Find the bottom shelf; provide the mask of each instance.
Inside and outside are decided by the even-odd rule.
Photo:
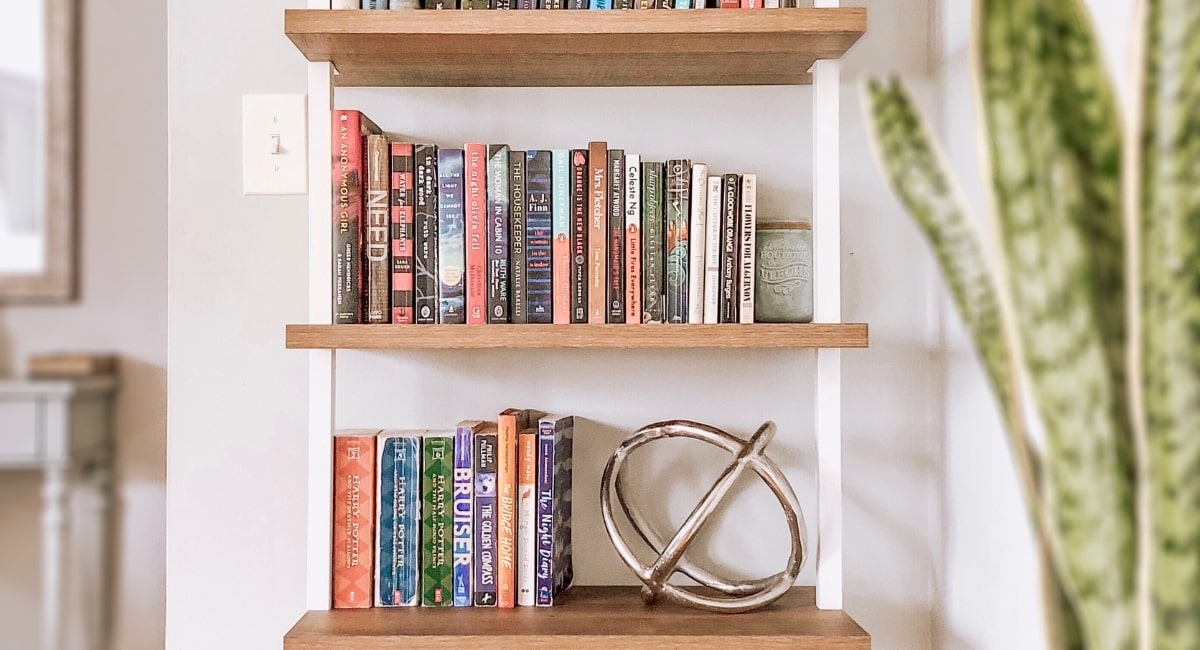
[[[285,637],[284,650],[451,648],[596,648],[743,647],[870,649],[870,636],[843,611],[824,611],[816,609],[814,587],[796,587],[768,608],[741,615],[712,614],[667,603],[643,606],[637,587],[573,587],[554,608],[521,608],[501,610],[488,608],[386,608],[307,612]]]

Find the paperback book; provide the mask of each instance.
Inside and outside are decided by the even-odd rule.
[[[551,161],[552,170],[551,177],[553,185],[552,198],[552,258],[553,324],[569,324],[571,320],[571,205],[570,188],[571,176],[568,150],[552,150]]]
[[[664,318],[667,323],[688,323],[688,280],[690,207],[689,202],[691,182],[690,160],[668,160],[666,167],[666,180],[665,287]]]
[[[495,424],[490,424],[476,434],[474,442],[475,458],[475,492],[474,496],[476,544],[474,550],[474,605],[481,607],[495,607],[497,602],[496,577],[497,561],[497,458],[496,454],[497,433]]]
[[[360,608],[371,607],[373,599],[374,556],[372,547],[375,539],[375,504],[376,465],[375,446],[379,430],[348,430],[336,432],[333,442],[334,467],[332,606],[336,608]]]
[[[439,322],[439,306],[438,253],[439,249],[438,230],[439,225],[437,147],[433,145],[416,145],[414,149],[416,192],[414,247],[414,299],[416,324],[434,324]]]
[[[464,240],[465,220],[463,205],[463,150],[441,148],[438,152],[438,194],[439,290],[440,322],[444,324],[461,324],[466,322],[464,292],[465,258]]]
[[[414,155],[412,143],[391,143],[391,207],[392,287],[391,300],[392,322],[396,324],[411,324],[415,322],[414,297]]]
[[[465,298],[466,320],[468,324],[485,324],[488,320],[488,235],[487,172],[488,162],[486,145],[478,143],[467,143],[464,148],[465,181],[464,186],[465,258],[466,263]]]
[[[422,506],[422,606],[453,606],[453,537],[451,503],[451,496],[453,476],[453,434],[431,433],[423,437]]]
[[[383,607],[420,605],[420,533],[419,529],[421,500],[421,432],[397,431],[388,430],[379,434],[377,440],[379,481],[377,543],[378,553],[375,604]]]
[[[454,442],[453,506],[453,590],[454,607],[471,606],[474,600],[472,592],[473,575],[472,570],[473,562],[474,474],[474,436],[485,426],[482,421],[464,420],[457,425]]]
[[[552,160],[550,151],[529,151],[527,155],[526,174],[526,303],[529,323],[549,324],[553,322],[552,267]]]
[[[544,416],[538,422],[538,454],[537,565],[535,601],[537,606],[552,606],[557,595],[569,586],[573,578],[572,545],[572,455],[574,418],[570,416]]]
[[[332,147],[333,233],[334,250],[333,261],[333,323],[338,324],[353,324],[363,322],[363,308],[361,297],[363,291],[361,226],[363,206],[364,151],[365,139],[368,135],[381,133],[380,128],[358,110],[335,110],[332,114]]]
[[[608,256],[607,269],[607,299],[608,305],[607,322],[615,324],[625,323],[625,267],[624,263],[625,251],[624,174],[625,168],[624,151],[620,149],[611,149],[607,151],[608,159],[608,231],[607,252]]]
[[[488,145],[488,235],[489,239],[488,262],[488,323],[510,323],[509,270],[509,249],[510,245],[509,222],[510,217],[509,160],[510,150],[507,145]]]
[[[647,162],[642,164],[642,213],[641,230],[643,235],[642,248],[642,288],[643,323],[664,323],[664,293],[665,277],[664,255],[663,180],[664,164],[659,162]]]
[[[390,189],[390,154],[387,136],[374,134],[367,137],[366,184],[366,216],[364,245],[366,276],[366,322],[370,324],[390,323],[391,317],[391,289],[390,285],[391,273],[390,250],[391,246]]]
[[[516,324],[524,324],[529,323],[526,292],[527,278],[526,241],[527,236],[525,211],[526,207],[526,151],[510,150],[509,165],[510,212],[511,210],[510,231],[511,244],[510,251],[511,285],[510,289],[511,311],[511,321]]]

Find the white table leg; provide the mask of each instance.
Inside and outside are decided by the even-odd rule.
[[[110,584],[111,576],[109,551],[111,534],[112,469],[107,461],[101,461],[92,468],[87,478],[88,495],[87,504],[88,529],[96,538],[84,541],[81,557],[84,566],[79,567],[79,573],[84,580],[84,595],[85,647],[91,650],[106,650],[109,646],[110,596]]]
[[[43,506],[42,520],[43,546],[43,598],[42,641],[44,650],[60,650],[63,645],[64,632],[62,628],[63,610],[64,543],[67,531],[66,503],[68,466],[64,463],[52,463],[45,466],[42,490]]]

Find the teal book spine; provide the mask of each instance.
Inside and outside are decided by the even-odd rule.
[[[605,10],[612,9],[612,0],[590,0],[589,8],[595,10]]]
[[[552,256],[553,322],[557,324],[569,324],[571,303],[571,240],[570,182],[571,176],[568,150],[559,149],[551,151],[552,163]]]
[[[421,459],[421,439],[418,433],[386,431],[379,435],[377,447],[379,455],[378,544],[376,605],[385,607],[402,606],[415,606],[420,604],[420,569]]]

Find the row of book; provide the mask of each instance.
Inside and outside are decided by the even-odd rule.
[[[529,409],[510,409],[499,414],[496,422],[462,421],[454,431],[346,430],[334,435],[334,472],[332,602],[334,608],[417,606],[478,606],[482,607],[551,606],[573,580],[571,544],[571,504],[573,417],[548,415]]]
[[[508,10],[556,9],[596,10],[619,9],[695,9],[777,8],[797,8],[797,0],[332,0],[332,9],[369,9],[373,10],[400,9],[485,9]]]
[[[368,118],[355,110],[337,110],[333,116],[334,267],[333,314],[334,323],[456,324],[545,323],[754,323],[757,180],[754,174],[710,174],[707,165],[680,158],[654,163],[601,142],[590,142],[587,149],[514,151],[506,145],[469,143],[459,150],[391,140]]]

